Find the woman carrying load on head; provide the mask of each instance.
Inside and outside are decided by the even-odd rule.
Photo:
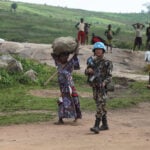
[[[57,67],[58,75],[58,81],[60,89],[61,96],[59,97],[58,104],[58,114],[59,118],[58,122],[55,123],[58,124],[64,124],[63,118],[74,118],[74,121],[82,117],[80,108],[80,104],[78,94],[76,90],[72,76],[72,74],[73,70],[77,70],[80,69],[79,62],[76,50],[75,53],[73,50],[77,49],[77,42],[73,39],[72,39],[73,41],[70,40],[70,36],[68,41],[66,39],[69,37],[63,37],[63,39],[65,42],[60,43],[59,40],[56,39],[54,43],[53,44],[53,51],[52,56],[54,60]],[[74,54],[72,58],[69,61],[69,55],[74,52]],[[69,40],[73,43],[70,44]],[[72,44],[74,46],[69,46]],[[57,51],[58,46],[59,48]]]

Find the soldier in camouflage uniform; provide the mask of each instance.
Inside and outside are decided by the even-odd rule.
[[[91,131],[95,133],[99,133],[100,130],[108,130],[107,117],[106,103],[107,95],[107,87],[108,83],[110,83],[112,79],[112,74],[111,74],[113,66],[111,61],[108,60],[104,58],[104,53],[106,52],[106,48],[104,44],[101,42],[96,42],[93,48],[94,56],[89,57],[87,60],[87,67],[85,70],[85,75],[89,76],[88,77],[88,82],[92,88],[93,90],[93,97],[95,101],[97,107],[97,111],[95,116],[96,118],[94,127],[90,128]],[[99,127],[101,121],[102,121],[102,125]]]

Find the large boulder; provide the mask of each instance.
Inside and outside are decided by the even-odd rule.
[[[7,54],[5,53],[9,54],[7,53],[12,54],[18,54],[24,49],[24,45],[22,43],[7,41],[5,41],[5,43],[4,41],[0,47],[0,52],[2,53],[4,53]]]
[[[37,75],[38,75],[36,71],[35,73],[35,71],[31,69],[27,71],[27,73],[26,71],[24,75],[30,78],[32,81],[36,81],[37,79]]]
[[[78,45],[76,41],[73,37],[67,36],[69,37],[60,37],[55,39],[52,44],[53,52],[54,54],[58,55],[62,53],[73,53],[76,49]]]
[[[1,55],[0,58],[0,68],[7,68],[9,62],[12,62],[10,61],[15,60],[11,55],[7,54],[8,55]]]
[[[22,64],[18,61],[14,59],[15,60],[11,60],[8,64],[7,69],[9,72],[22,72],[23,70]]]

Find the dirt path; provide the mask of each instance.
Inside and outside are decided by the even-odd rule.
[[[122,110],[113,111],[109,111],[108,115],[110,130],[106,131],[100,132],[100,134],[94,134],[89,131],[89,128],[93,125],[94,119],[94,113],[83,112],[83,119],[79,120],[77,123],[73,123],[71,119],[65,120],[65,125],[54,125],[55,120],[49,122],[36,124],[21,125],[17,125],[2,127],[0,127],[0,150],[60,150],[97,150],[101,149],[106,150],[149,150],[150,146],[150,116],[149,118],[150,110],[150,103],[142,103],[135,108]]]

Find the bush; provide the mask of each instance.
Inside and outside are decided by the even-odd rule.
[[[18,56],[14,56],[16,60],[20,61],[23,67],[24,72],[18,73],[20,72],[11,73],[13,72],[8,72],[6,69],[2,68],[0,70],[0,88],[15,86],[19,84],[30,85],[43,85],[43,84],[48,77],[54,72],[55,68],[53,67],[49,67],[48,65],[44,64],[40,64],[37,62],[33,60],[25,59]],[[32,81],[32,80],[25,76],[24,77],[24,73],[31,69],[38,73],[38,79],[36,81]]]
[[[147,64],[144,68],[145,73],[146,72],[150,72],[150,64]]]
[[[0,88],[6,87],[10,86],[14,84],[14,80],[12,76],[10,75],[9,74],[6,69],[2,68],[0,70]]]

